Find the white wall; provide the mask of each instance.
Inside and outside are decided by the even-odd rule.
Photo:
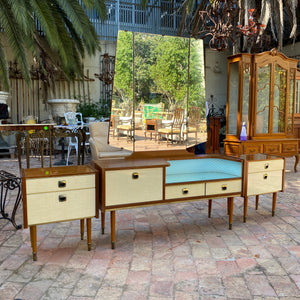
[[[214,104],[215,107],[219,108],[226,105],[227,97],[227,57],[232,53],[229,51],[218,52],[207,48],[205,50],[205,73],[206,95],[206,99],[209,105]]]

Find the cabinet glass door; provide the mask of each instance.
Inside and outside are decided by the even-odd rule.
[[[237,135],[237,129],[238,107],[238,94],[239,88],[238,90],[239,84],[239,62],[235,62],[230,64],[230,71],[229,92],[229,100],[228,115],[227,119],[228,125],[228,134],[231,135]]]
[[[269,131],[270,104],[270,83],[271,65],[267,65],[258,69],[257,84],[257,88],[256,111],[256,134],[267,134]]]
[[[273,111],[273,132],[271,133],[284,133],[285,131],[286,104],[287,84],[287,70],[283,69],[279,65],[275,65],[274,84],[274,88]]]

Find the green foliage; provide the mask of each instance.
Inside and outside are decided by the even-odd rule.
[[[0,13],[1,27],[4,33],[0,39],[0,76],[1,82],[5,89],[9,89],[8,71],[6,59],[4,55],[2,39],[5,37],[10,47],[15,59],[18,63],[27,82],[30,82],[30,76],[29,63],[26,56],[26,50],[29,50],[32,54],[41,64],[44,68],[45,77],[48,75],[45,66],[45,61],[50,64],[63,71],[67,77],[74,77],[75,74],[82,76],[81,58],[85,56],[85,51],[90,55],[95,53],[99,46],[96,32],[87,15],[85,9],[95,9],[102,19],[104,18],[106,13],[104,0],[84,0],[80,1],[76,0],[0,0]],[[43,36],[38,33],[36,27],[36,21],[40,24],[41,29],[44,33]]]
[[[163,102],[166,108],[172,110],[178,106],[186,108],[189,101],[189,106],[203,106],[205,115],[205,92],[204,81],[203,60],[202,41],[191,40],[184,38],[147,34],[138,33],[124,32],[119,32],[116,60],[116,74],[114,82],[114,93],[113,98],[117,107],[132,106],[132,102],[135,96],[135,103],[137,108],[140,103],[156,103]]]
[[[100,119],[103,117],[106,118],[110,116],[110,110],[108,106],[104,104],[103,105],[100,101],[96,103],[94,102],[87,103],[89,102],[83,102],[78,105],[77,111],[81,113],[82,113],[83,118],[93,117],[99,120]]]

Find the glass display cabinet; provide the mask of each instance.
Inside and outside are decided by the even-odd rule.
[[[261,153],[284,156],[296,156],[295,172],[299,159],[298,145],[299,141],[294,134],[294,114],[297,60],[288,58],[275,49],[258,54],[252,54],[242,53],[228,57],[228,79],[227,102],[227,118],[226,138],[224,142],[224,152],[229,155],[252,154]],[[245,123],[247,130],[247,140],[240,139],[240,135],[243,123]]]

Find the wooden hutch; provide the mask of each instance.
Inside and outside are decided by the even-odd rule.
[[[294,124],[295,136],[300,139],[300,69],[298,68],[296,75],[296,92],[295,103],[295,107]]]
[[[226,139],[224,141],[224,152],[229,155],[252,154],[261,153],[284,156],[295,156],[295,172],[299,159],[299,152],[298,147],[299,139],[294,136],[294,112],[297,60],[289,58],[273,49],[273,50],[257,54],[242,53],[228,57],[228,71]],[[240,134],[243,122],[246,122],[247,132],[247,140],[243,142],[240,138]]]

